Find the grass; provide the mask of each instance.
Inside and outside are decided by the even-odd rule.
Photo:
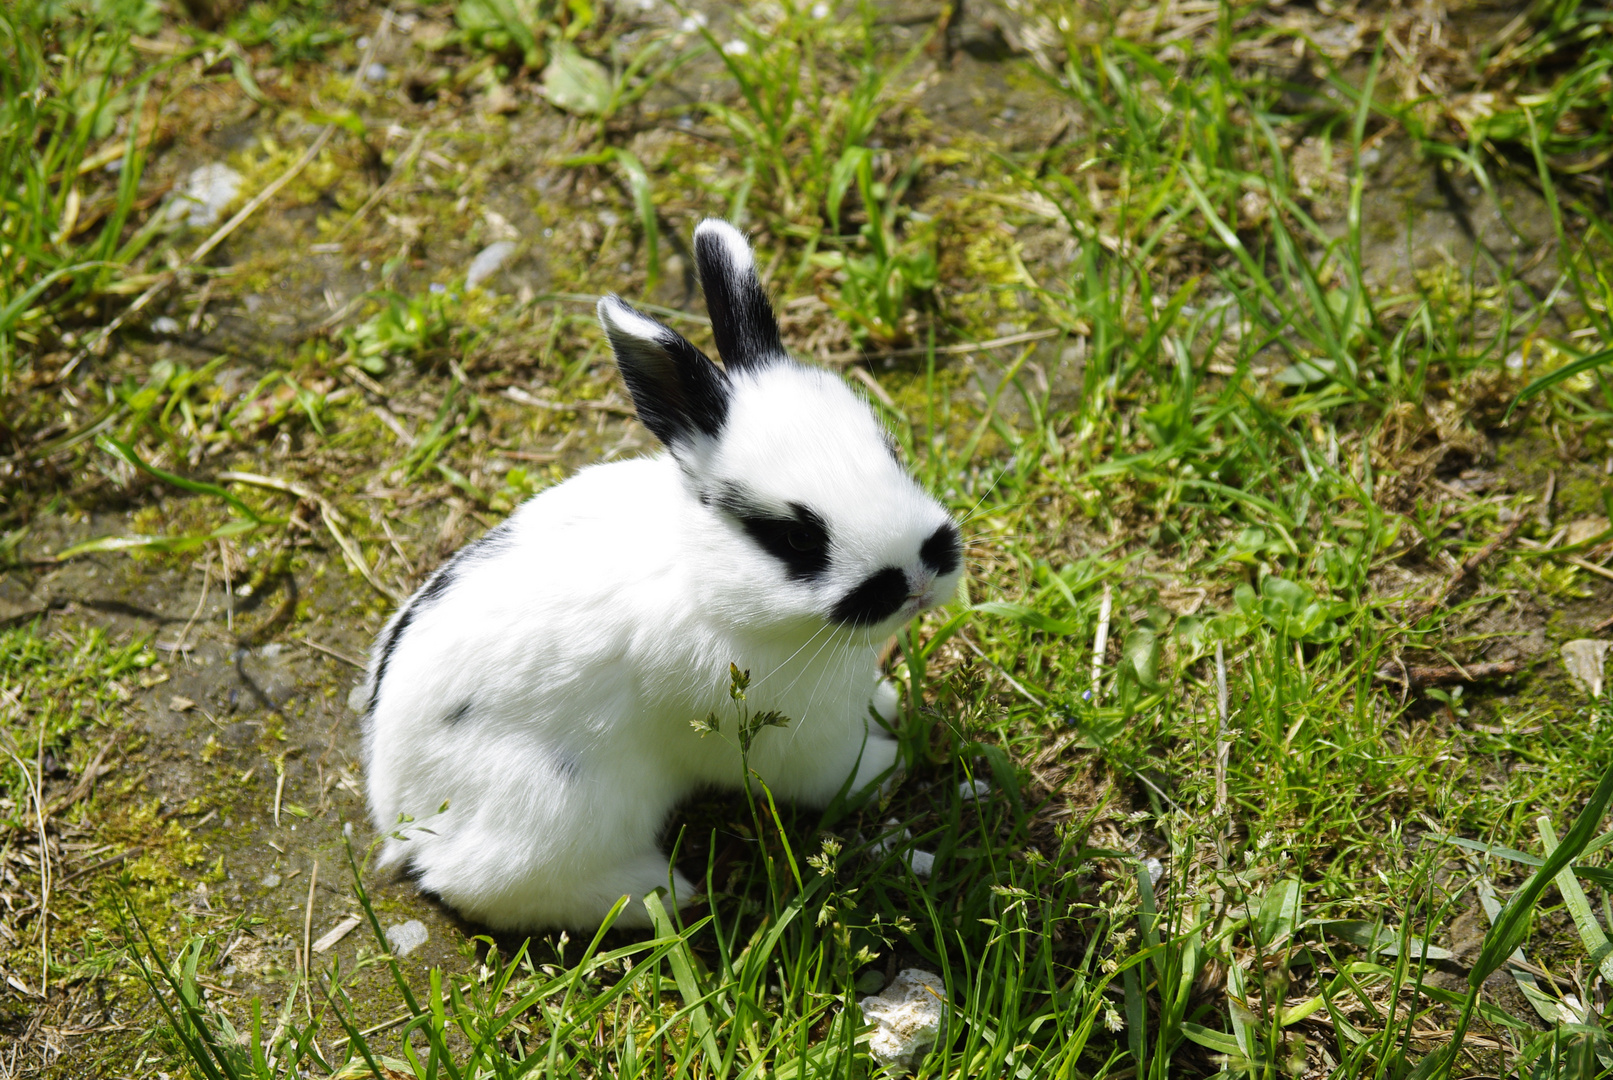
[[[967,596],[904,632],[892,655],[908,778],[885,805],[818,815],[761,800],[701,800],[668,839],[714,902],[659,915],[653,935],[505,940],[466,934],[425,962],[393,955],[383,923],[426,911],[363,870],[364,825],[337,862],[309,834],[364,815],[295,769],[302,719],[289,705],[238,708],[263,734],[235,752],[204,727],[214,777],[191,795],[247,822],[251,798],[293,808],[307,841],[241,823],[210,834],[162,819],[140,777],[58,807],[114,725],[134,671],[185,673],[172,626],[109,631],[92,609],[55,611],[6,630],[7,972],[21,972],[14,1033],[74,1029],[97,994],[142,1038],[39,1050],[35,1067],[65,1075],[187,1070],[195,1076],[862,1076],[876,1071],[856,1001],[905,966],[935,971],[947,986],[947,1024],[920,1076],[1602,1076],[1613,1064],[1606,1036],[1613,716],[1562,676],[1555,648],[1611,615],[1607,574],[1613,208],[1599,165],[1612,150],[1606,14],[1573,2],[1518,9],[1468,30],[1402,10],[1347,46],[1348,14],[1036,6],[1015,27],[1021,57],[985,62],[982,25],[894,25],[879,8],[750,7],[729,17],[652,19],[591,5],[443,4],[389,30],[377,10],[257,4],[208,30],[138,6],[8,9],[0,168],[8,196],[0,288],[10,579],[32,589],[49,573],[204,586],[191,621],[234,662],[269,641],[361,639],[454,546],[586,461],[642,451],[585,303],[605,289],[641,296],[697,339],[705,332],[678,269],[692,221],[722,211],[753,229],[794,345],[868,390],[920,479],[956,510],[970,544]],[[341,131],[217,259],[181,276],[101,354],[81,345],[194,248],[153,196],[180,168],[143,117],[232,115],[251,132],[231,158],[258,191],[286,169],[341,100]],[[230,875],[259,877],[260,839],[316,852],[367,936],[322,958],[307,948],[316,908],[224,899]],[[143,846],[123,874],[52,887],[88,843]],[[508,277],[466,290],[463,264],[513,228],[519,255]],[[243,939],[281,948],[279,966],[224,975]],[[386,33],[382,79],[353,75]],[[1501,680],[1465,677],[1493,660],[1513,665]]]

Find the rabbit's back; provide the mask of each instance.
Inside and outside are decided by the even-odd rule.
[[[370,791],[377,826],[390,827],[400,811],[418,817],[425,807],[484,788],[490,777],[473,762],[484,757],[490,767],[520,769],[533,780],[568,772],[574,759],[610,732],[642,681],[645,627],[655,627],[672,640],[688,640],[677,628],[694,614],[674,601],[684,591],[680,533],[683,506],[674,470],[657,457],[593,467],[528,501],[502,524],[452,558],[401,610],[378,641],[367,735]],[[647,546],[642,539],[653,532],[662,543]]]

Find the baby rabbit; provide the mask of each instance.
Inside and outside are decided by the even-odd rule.
[[[616,925],[646,927],[645,893],[669,885],[676,903],[696,893],[656,845],[672,806],[701,788],[745,783],[730,692],[730,663],[751,672],[747,704],[753,715],[776,709],[788,724],[761,729],[749,750],[748,765],[781,798],[822,806],[844,787],[866,792],[896,765],[897,744],[870,720],[870,704],[893,718],[895,690],[878,679],[876,647],[918,612],[951,598],[961,571],[960,531],[949,514],[908,476],[882,423],[839,377],[788,357],[746,238],[730,224],[710,218],[695,232],[695,255],[722,368],[673,330],[610,295],[597,311],[641,421],[667,448],[654,456],[592,466],[533,498],[442,566],[393,616],[371,650],[365,737],[369,801],[386,865],[406,863],[422,887],[475,921],[503,930],[596,927],[623,895],[631,897]],[[721,731],[704,734],[692,724],[716,714]]]

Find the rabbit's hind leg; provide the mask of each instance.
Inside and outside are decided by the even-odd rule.
[[[670,885],[672,894],[661,898],[662,905],[669,910],[686,905],[698,898],[696,889],[683,874],[673,869],[669,877],[668,857],[658,852],[650,852],[592,872],[568,883],[569,903],[561,921],[579,928],[597,927],[622,897],[629,897],[612,926],[625,929],[643,929],[652,927],[649,912],[642,899],[657,888],[664,890]]]

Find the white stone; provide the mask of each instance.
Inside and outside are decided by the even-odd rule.
[[[966,801],[974,801],[990,793],[992,789],[988,781],[977,779],[961,782],[958,786],[958,793],[961,800]]]
[[[160,316],[152,321],[151,328],[154,333],[164,335],[173,335],[179,333],[182,325],[175,319],[169,316]]]
[[[347,698],[348,709],[355,713],[363,713],[368,706],[368,698],[365,685],[361,683],[352,688]]]
[[[466,288],[475,288],[498,271],[516,250],[516,243],[506,240],[499,240],[482,249],[474,258],[467,269]]]
[[[1570,546],[1587,542],[1607,531],[1609,527],[1609,519],[1600,516],[1578,518],[1568,525],[1563,543]]]
[[[208,228],[217,224],[225,208],[238,196],[243,178],[240,173],[222,162],[213,162],[199,167],[190,173],[170,204],[168,212],[171,218],[184,217],[191,228]]]
[[[899,830],[893,829],[880,839],[870,845],[870,852],[879,855],[904,847],[912,841],[912,835],[910,831],[904,828]],[[935,856],[931,853],[916,849],[903,852],[899,857],[908,865],[915,875],[926,878],[932,874],[935,860]],[[891,819],[886,823],[893,826],[897,824],[896,819]]]
[[[420,920],[411,920],[389,927],[385,933],[388,944],[395,956],[402,957],[408,955],[426,943],[429,937],[428,930]]]
[[[947,1003],[944,983],[940,976],[920,969],[903,969],[881,994],[864,998],[860,1003],[865,1022],[875,1026],[869,1045],[870,1054],[893,1076],[905,1076],[938,1039],[946,1015]]]
[[[1562,655],[1565,668],[1577,684],[1592,698],[1601,697],[1604,687],[1604,673],[1607,654],[1613,647],[1613,642],[1594,639],[1577,639],[1566,642],[1562,647]]]

